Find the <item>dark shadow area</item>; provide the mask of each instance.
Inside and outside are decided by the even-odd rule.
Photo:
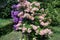
[[[40,40],[48,40],[48,36],[43,35],[45,36],[36,35],[39,36],[35,39]],[[32,40],[34,38],[30,35],[27,35],[28,37],[27,36],[28,40]]]
[[[10,24],[9,24],[2,28],[0,28],[0,37],[4,35],[9,34],[11,31],[12,33],[13,27],[13,23],[12,23]]]

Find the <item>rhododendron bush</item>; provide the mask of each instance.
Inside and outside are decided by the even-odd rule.
[[[20,29],[24,35],[25,34],[28,34],[29,37],[30,35],[31,40],[37,40],[37,39],[42,37],[45,36],[50,36],[52,33],[51,29],[48,28],[52,21],[52,20],[49,16],[48,17],[46,12],[45,14],[45,10],[46,9],[42,8],[41,9],[40,2],[34,1],[35,2],[30,2],[26,1],[26,3],[24,3],[20,2],[22,3],[18,3],[16,7],[18,8],[16,9],[21,11],[20,12],[18,15],[21,19],[23,19],[21,23],[17,25],[19,25],[21,26],[17,28]],[[20,10],[21,7],[22,10]],[[19,0],[17,1],[19,2]],[[12,8],[13,8],[13,7],[12,6]],[[27,35],[26,35],[26,36],[27,36]]]

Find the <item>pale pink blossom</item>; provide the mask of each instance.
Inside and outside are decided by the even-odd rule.
[[[39,20],[39,22],[42,22],[42,20]]]
[[[21,7],[21,4],[17,4],[17,8]]]
[[[46,24],[43,22],[44,21],[40,22],[40,25],[44,26]]]
[[[39,32],[39,30],[35,30],[36,34],[36,36]]]
[[[18,14],[19,17],[23,15],[23,11]]]
[[[36,2],[38,3],[35,3],[36,6],[40,6],[40,3]]]
[[[41,30],[39,34],[42,35],[43,35],[50,34],[48,35],[52,34],[52,31],[50,29],[43,29],[45,30]]]
[[[48,34],[50,35],[54,33],[52,32],[51,30]]]
[[[44,20],[44,17],[43,16],[39,16],[39,19]]]
[[[42,8],[41,11],[44,12],[44,8]]]
[[[47,26],[51,23],[47,22],[43,25],[46,26]]]
[[[40,23],[40,25],[44,26],[48,26],[50,23],[49,22],[45,22],[45,24],[42,20]]]
[[[43,17],[47,16],[45,15],[47,14],[42,14]]]
[[[24,27],[23,26],[22,31],[23,33],[28,29]]]
[[[29,33],[31,33],[32,29],[31,31],[31,28],[28,28],[27,31]]]
[[[45,36],[44,30],[41,30],[39,34],[43,36],[44,34]]]
[[[39,9],[35,7],[31,10],[34,11],[38,11]]]
[[[37,26],[33,25],[32,24],[32,28],[35,30],[39,29],[38,28]]]
[[[30,12],[30,9],[28,8],[24,10],[26,12]]]
[[[34,20],[34,17],[31,17],[31,20]]]
[[[53,33],[51,30],[52,29],[45,29],[47,30],[49,35]]]

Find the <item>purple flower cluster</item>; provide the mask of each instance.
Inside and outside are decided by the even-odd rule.
[[[23,18],[19,17],[21,18],[18,17],[19,11],[18,9],[17,11],[17,5],[13,5],[12,8],[13,10],[11,12],[11,17],[13,18],[13,22],[15,23],[19,23],[18,22],[23,20]],[[14,24],[14,30],[15,28],[16,30],[16,25],[18,24]]]

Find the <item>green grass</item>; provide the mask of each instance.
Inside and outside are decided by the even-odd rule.
[[[48,40],[60,40],[60,26],[54,26],[56,27],[51,27],[53,30],[53,36]]]
[[[6,26],[7,25],[12,23],[11,19],[0,19],[0,28],[2,28]]]
[[[8,34],[4,35],[0,37],[0,40],[19,40],[22,36],[21,32],[20,32],[13,31]]]

